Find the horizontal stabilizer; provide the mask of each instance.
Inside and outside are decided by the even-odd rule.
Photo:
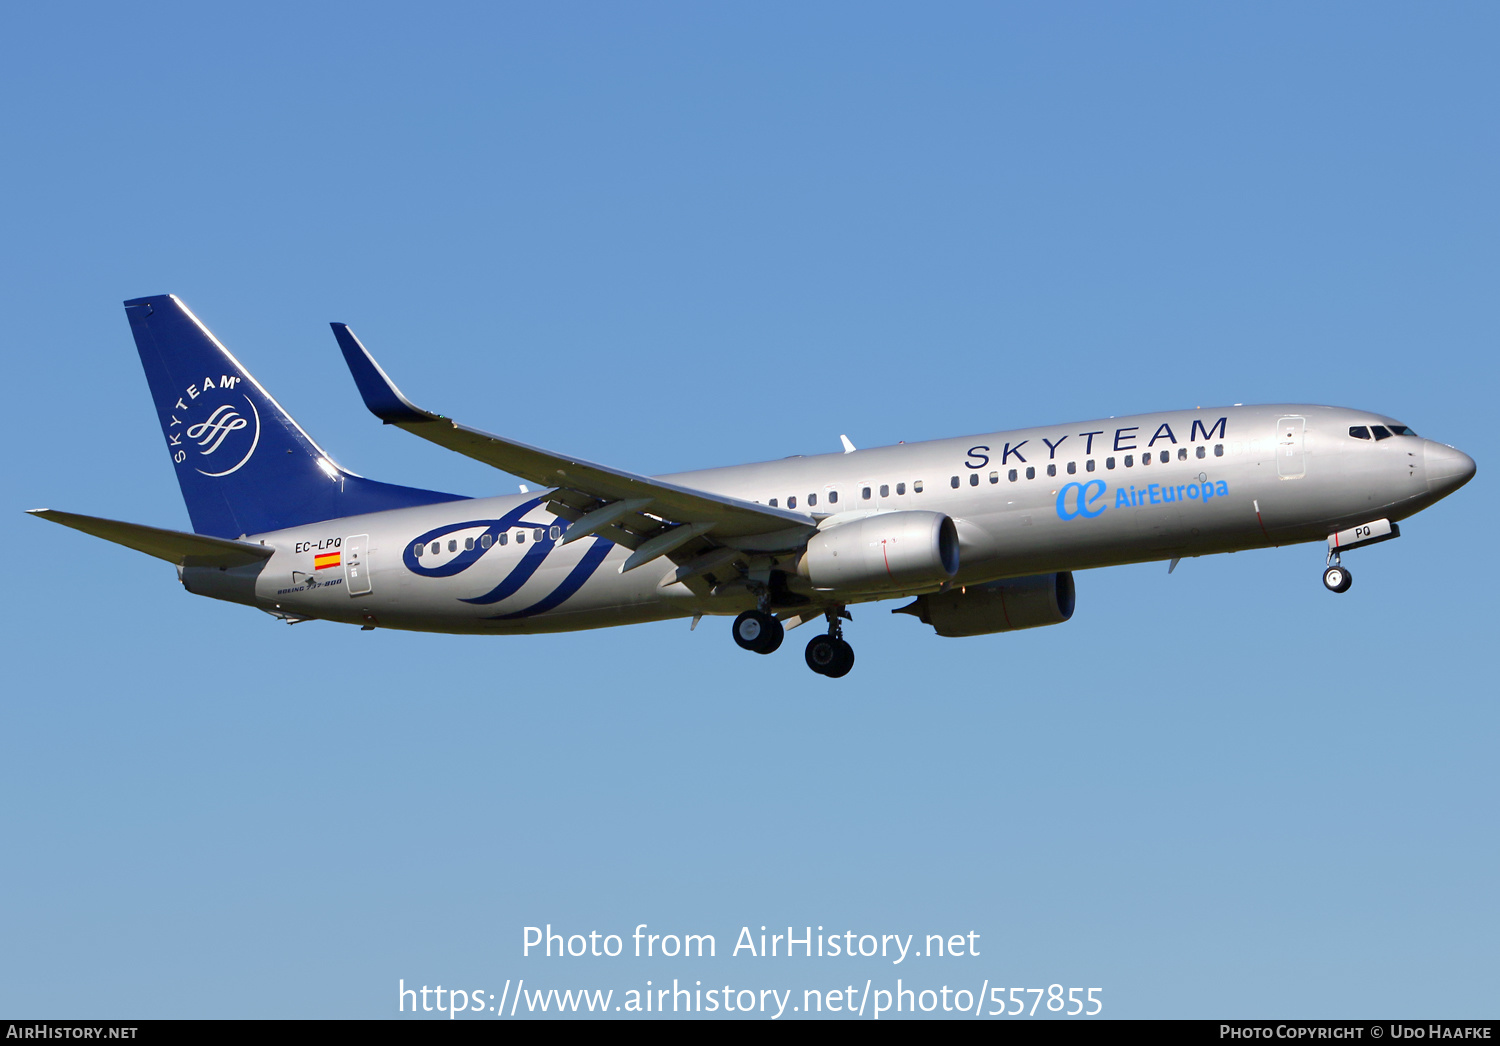
[[[248,565],[271,557],[275,550],[263,545],[187,533],[48,509],[28,510],[30,514],[136,550],[180,566],[198,566],[230,568]]]

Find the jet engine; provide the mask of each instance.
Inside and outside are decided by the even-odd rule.
[[[817,589],[860,594],[877,593],[896,594],[937,587],[955,576],[959,566],[959,543],[955,525],[947,515],[924,511],[900,511],[881,513],[829,527],[810,538],[797,568]]]
[[[935,628],[938,636],[961,637],[1010,631],[1061,623],[1071,619],[1075,604],[1075,589],[1071,572],[1058,572],[991,582],[918,597],[914,602],[892,612],[910,614]]]

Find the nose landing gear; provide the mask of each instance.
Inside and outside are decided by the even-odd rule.
[[[806,663],[815,672],[831,678],[839,678],[845,675],[852,669],[855,659],[853,649],[842,637],[841,619],[852,619],[848,612],[837,607],[826,611],[829,629],[828,634],[813,637],[806,647],[805,656]]]
[[[1342,593],[1348,591],[1352,584],[1352,575],[1346,568],[1342,567],[1338,550],[1331,550],[1328,557],[1328,564],[1323,574],[1323,583],[1328,590],[1335,593]]]

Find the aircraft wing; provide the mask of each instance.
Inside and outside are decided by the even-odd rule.
[[[231,568],[248,565],[271,557],[275,550],[263,545],[182,532],[48,509],[28,510],[29,514],[114,542],[181,566],[205,566]]]
[[[571,522],[564,542],[596,533],[635,551],[622,569],[629,569],[670,553],[674,562],[708,561],[715,546],[748,551],[774,551],[798,548],[817,527],[815,517],[678,485],[546,450],[468,427],[416,406],[403,395],[345,324],[333,323],[332,328],[367,408],[383,421],[540,486],[556,488],[549,500],[549,510]],[[727,556],[718,556],[720,570],[727,564]]]

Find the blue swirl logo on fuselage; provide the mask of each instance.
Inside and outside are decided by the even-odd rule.
[[[497,519],[478,519],[449,524],[426,532],[407,544],[403,553],[403,566],[418,576],[434,578],[451,577],[466,571],[499,545],[497,539],[500,533],[515,528],[536,529],[542,536],[533,542],[513,569],[490,591],[474,597],[460,598],[463,602],[479,605],[498,603],[519,591],[536,573],[559,542],[550,536],[551,528],[560,521],[557,517],[545,524],[526,521],[525,517],[542,503],[541,497],[526,502]],[[543,599],[518,611],[490,616],[498,620],[530,617],[551,610],[576,593],[596,571],[613,546],[609,538],[597,537],[582,559],[555,589]],[[428,566],[416,555],[416,548],[445,538],[450,534],[484,528],[474,543],[440,565]]]

